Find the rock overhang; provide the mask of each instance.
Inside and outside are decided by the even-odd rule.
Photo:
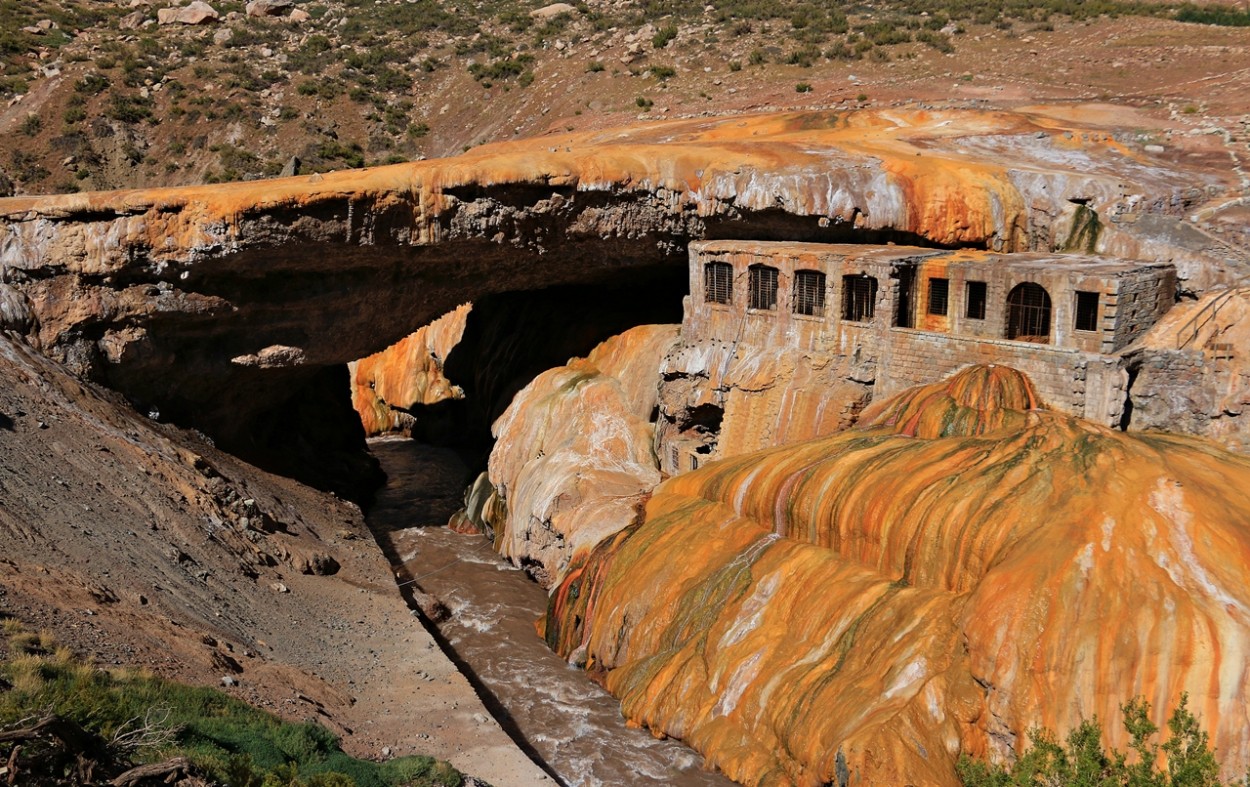
[[[1125,145],[1104,127],[1067,122],[1041,112],[892,110],[803,112],[657,122],[611,131],[570,133],[482,146],[453,158],[264,181],[0,200],[0,277],[29,296],[45,350],[81,374],[106,381],[130,397],[214,435],[237,433],[326,368],[374,353],[463,302],[494,293],[613,281],[683,268],[688,241],[726,236],[828,242],[894,242],[932,247],[1047,252],[1062,245],[1077,207],[1091,208],[1107,218],[1099,244],[1118,257],[1143,257],[1172,247],[1137,239],[1131,230],[1148,222],[1114,222],[1144,210],[1169,223],[1206,194],[1227,188],[1227,172],[1169,170]]]

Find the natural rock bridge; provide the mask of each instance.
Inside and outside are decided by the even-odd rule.
[[[1002,252],[1061,248],[1071,239],[1078,211],[1092,209],[1098,218],[1097,251],[1127,258],[1163,257],[1176,262],[1184,286],[1198,292],[1220,281],[1219,248],[1180,219],[1186,209],[1225,190],[1222,173],[1168,168],[1112,129],[1078,125],[1040,108],[1030,113],[894,110],[850,113],[816,112],[653,123],[625,130],[563,135],[481,147],[456,158],[273,181],[0,200],[0,294],[28,299],[33,322],[10,318],[8,327],[35,332],[45,351],[81,375],[105,382],[163,418],[200,429],[247,459],[347,491],[362,467],[346,459],[362,443],[350,416],[342,364],[381,349],[460,303],[502,293],[590,284],[604,300],[639,301],[684,288],[685,247],[692,238],[745,238],[977,247]],[[586,289],[568,289],[563,302],[570,308],[587,298]],[[296,456],[316,457],[320,473],[310,473]]]

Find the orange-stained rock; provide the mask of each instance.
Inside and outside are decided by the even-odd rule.
[[[1247,255],[1217,245],[1186,217],[1202,203],[1240,187],[1234,171],[1194,166],[1160,167],[1157,159],[1117,140],[1134,130],[1100,126],[1110,115],[1094,111],[1088,123],[1073,122],[1081,108],[1058,113],[1037,107],[1024,112],[891,108],[867,111],[813,111],[665,121],[483,145],[454,158],[263,181],[0,200],[0,278],[29,297],[42,347],[81,376],[103,381],[162,417],[199,429],[229,450],[245,453],[262,431],[266,444],[249,459],[298,455],[306,466],[350,443],[347,407],[337,404],[336,437],[314,438],[316,424],[289,420],[298,403],[324,397],[326,370],[377,352],[466,301],[479,302],[488,295],[576,284],[607,286],[636,274],[680,266],[690,240],[764,237],[832,243],[897,242],[966,246],[995,251],[1050,250],[1067,244],[1079,209],[1101,217],[1095,250],[1129,259],[1175,259],[1184,288],[1195,292],[1237,277]],[[804,436],[810,418],[838,426],[854,413],[831,413],[818,401],[803,400],[773,423],[791,437]],[[828,379],[814,374],[791,390],[819,387]]]
[[[463,392],[443,375],[443,362],[462,337],[466,321],[472,306],[466,303],[380,352],[350,364],[353,408],[359,413],[367,435],[375,435],[390,432],[405,432],[411,429],[414,418],[407,410],[418,405],[428,405],[450,399],[462,398]]]
[[[1005,367],[974,367],[942,383],[910,391],[865,413],[865,426],[838,435],[717,462],[663,483],[649,501],[644,522],[611,538],[571,566],[552,599],[545,636],[561,653],[588,666],[620,697],[628,717],[689,742],[732,777],[748,785],[816,785],[838,781],[840,770],[855,784],[958,784],[953,765],[960,751],[1001,760],[1021,750],[1026,730],[1038,724],[1065,732],[1087,717],[1117,720],[1120,702],[1145,694],[1160,723],[1186,690],[1230,777],[1243,773],[1250,759],[1249,677],[1243,668],[1250,638],[1250,461],[1193,438],[1120,433],[1040,408],[1028,381]],[[1108,724],[1109,743],[1126,749],[1124,730]]]
[[[497,500],[484,502],[476,507],[494,515],[495,544],[500,553],[520,564],[539,566],[538,579],[546,585],[558,580],[571,559],[638,520],[646,493],[661,480],[652,445],[653,424],[649,420],[656,403],[655,368],[676,339],[677,326],[640,326],[602,343],[589,356],[541,374],[519,394],[493,427],[497,440],[489,461],[489,480]],[[506,510],[506,522],[497,519]]]

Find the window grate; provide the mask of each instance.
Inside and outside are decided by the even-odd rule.
[[[1086,291],[1076,291],[1075,329],[1082,331],[1098,331],[1099,293]]]
[[[927,310],[930,315],[946,316],[948,312],[949,292],[949,280],[944,278],[929,278],[928,283],[928,305]]]
[[[984,320],[986,316],[987,300],[987,282],[975,281],[968,281],[965,288],[966,300],[966,309],[965,314],[967,319]]]
[[[1012,340],[1045,343],[1049,342],[1051,311],[1051,301],[1047,292],[1039,285],[1031,283],[1023,283],[1014,288],[1008,296],[1007,338]]]
[[[772,267],[760,265],[752,265],[749,269],[749,309],[774,310],[777,304],[778,278],[778,269]]]
[[[795,274],[793,301],[793,312],[800,315],[819,316],[824,316],[826,277],[823,272],[808,270],[797,270]]]
[[[705,263],[704,270],[705,302],[709,303],[732,304],[732,286],[733,270],[731,264],[720,262]]]
[[[878,287],[876,278],[864,275],[849,275],[843,277],[843,319],[852,322],[867,322],[873,319],[875,309],[875,303]]]

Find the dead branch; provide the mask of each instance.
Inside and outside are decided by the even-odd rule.
[[[71,751],[82,752],[95,749],[97,744],[95,736],[71,720],[54,713],[47,713],[30,726],[0,731],[0,742],[23,742],[49,735],[58,739]]]
[[[148,709],[142,718],[136,717],[129,720],[116,731],[107,745],[113,752],[127,753],[146,748],[158,748],[174,741],[179,731],[179,727],[168,722],[173,712],[171,708],[163,706],[155,706]]]
[[[158,779],[162,778],[167,781],[170,775],[181,773],[186,775],[191,767],[187,758],[179,757],[160,763],[155,763],[138,766],[127,771],[114,778],[110,783],[114,787],[133,787],[148,779]]]

